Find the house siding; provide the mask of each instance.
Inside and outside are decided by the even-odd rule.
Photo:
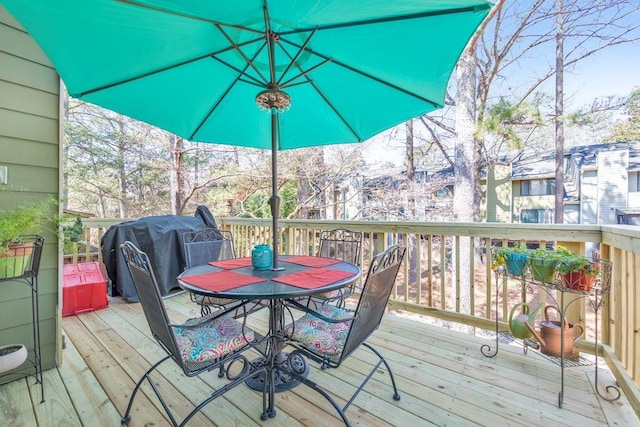
[[[582,224],[597,224],[598,210],[598,203],[597,199],[598,195],[597,190],[597,186],[598,176],[597,171],[591,170],[583,172],[580,185],[581,205],[581,213],[580,215]]]
[[[0,191],[0,209],[8,209],[22,202],[43,200],[51,196],[58,198],[60,191],[60,136],[61,132],[60,97],[60,80],[54,68],[39,47],[4,8],[0,5],[0,165],[8,168],[8,191]],[[58,325],[59,277],[59,262],[57,238],[54,232],[43,231],[45,245],[40,267],[39,286],[40,327],[43,369],[49,369],[55,366],[60,332]],[[24,342],[25,337],[31,337],[31,304],[29,287],[17,282],[1,282],[2,290],[0,294],[0,345]],[[52,218],[58,210],[52,209]]]
[[[512,187],[511,176],[511,165],[506,165],[497,164],[489,166],[487,174],[486,197],[486,222],[511,222],[511,201]]]
[[[627,208],[628,173],[629,155],[629,150],[616,150],[614,151],[604,151],[599,153],[597,161],[598,173],[597,185],[598,205],[598,224],[616,224],[616,209],[623,209]]]

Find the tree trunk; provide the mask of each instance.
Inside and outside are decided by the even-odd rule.
[[[299,182],[297,196],[298,200],[298,204],[306,202],[309,197],[309,181],[306,177],[303,171],[298,169],[296,174],[300,177]],[[309,211],[306,205],[299,209],[297,217],[301,219],[309,219]]]
[[[118,123],[119,128],[117,162],[118,166],[118,188],[120,196],[119,197],[119,204],[120,218],[128,218],[129,216],[128,207],[126,201],[127,188],[126,163],[125,156],[126,158],[125,135],[124,124],[121,119]]]
[[[169,136],[171,149],[170,153],[171,169],[171,213],[175,215],[181,214],[184,208],[183,203],[184,197],[183,178],[182,174],[183,164],[184,142],[182,138],[172,134]]]
[[[455,221],[464,222],[473,222],[476,218],[475,212],[478,207],[478,196],[476,192],[476,183],[479,179],[477,171],[476,153],[475,122],[476,103],[475,94],[476,85],[475,64],[475,45],[469,45],[463,53],[457,67],[456,74],[457,90],[456,113],[456,127],[457,139],[455,147],[455,163],[454,167],[455,175],[453,205],[453,216]],[[454,261],[453,265],[460,265],[459,272],[454,268],[452,291],[455,300],[459,301],[459,311],[470,315],[470,264],[471,258],[470,243],[468,238],[461,238],[458,250],[453,246],[453,254],[459,253],[459,262]],[[460,296],[456,291],[456,282],[460,282]]]
[[[564,94],[563,88],[564,68],[564,13],[563,0],[556,0],[556,11],[557,15],[556,20],[557,25],[556,40],[556,68],[555,91],[556,98],[555,103],[555,213],[554,222],[558,224],[563,223],[564,177]]]
[[[405,219],[411,221],[416,221],[415,180],[414,142],[414,129],[412,120],[406,121],[406,162],[407,210],[405,213]],[[409,283],[414,283],[419,280],[417,264],[417,252],[420,248],[414,234],[410,234],[408,242],[409,266]]]

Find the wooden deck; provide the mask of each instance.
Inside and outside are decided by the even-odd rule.
[[[640,426],[638,419],[624,397],[612,403],[599,398],[593,391],[594,367],[581,366],[565,369],[565,395],[563,408],[557,407],[560,367],[531,351],[526,355],[516,346],[502,345],[496,358],[486,358],[480,352],[480,346],[487,340],[423,323],[407,317],[390,313],[385,316],[381,327],[370,340],[387,358],[394,371],[402,398],[400,402],[392,401],[388,375],[376,374],[346,413],[353,425],[372,426],[475,425],[498,426],[525,425],[546,426],[594,426],[603,425]],[[128,304],[112,298],[108,309],[63,318],[66,346],[63,365],[44,373],[46,402],[38,403],[39,389],[33,386],[33,379],[21,380],[0,387],[0,426],[117,426],[135,382],[144,371],[164,354],[151,337],[139,304]],[[277,417],[266,421],[260,421],[261,399],[259,394],[242,385],[230,391],[207,406],[190,424],[194,426],[317,426],[340,425],[340,421],[330,405],[319,395],[303,386],[277,395]],[[159,385],[171,406],[181,415],[189,411],[191,398],[205,395],[220,384],[215,372],[193,379],[185,378],[169,361],[160,370]],[[341,401],[351,393],[371,358],[368,350],[361,348],[340,369],[323,371],[312,368],[310,378],[323,386]],[[159,426],[168,425],[149,386],[136,399],[130,426]],[[185,294],[165,300],[171,315],[178,321],[199,314]],[[255,315],[254,328],[264,328],[265,310]],[[599,371],[600,380],[606,385],[614,383],[606,368]]]

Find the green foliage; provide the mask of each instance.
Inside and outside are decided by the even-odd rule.
[[[247,214],[240,215],[246,217],[250,216],[257,218],[271,218],[271,212],[269,202],[270,195],[263,191],[264,192],[258,192],[250,196],[247,200],[244,207]],[[280,217],[286,217],[292,213],[297,206],[297,184],[293,182],[288,182],[280,189],[279,194],[281,200],[280,205]]]
[[[270,208],[268,202],[269,197],[265,194],[253,194],[246,200],[244,208],[249,213],[245,214],[239,216],[243,217],[252,216],[258,218],[266,218],[270,216]]]
[[[53,198],[48,198],[40,202],[26,203],[7,210],[0,210],[0,255],[8,254],[8,245],[14,243],[20,243],[21,236],[32,234],[39,232],[39,228],[49,221],[51,208],[56,204]]]
[[[74,245],[81,240],[83,231],[83,225],[80,217],[78,216],[72,224],[66,224],[62,226],[62,230],[64,238],[63,243],[63,251],[65,254],[73,252]]]
[[[613,141],[625,141],[640,140],[640,87],[636,87],[632,92],[626,102],[625,111],[627,118],[625,121],[621,121],[615,124],[613,128],[609,139]]]
[[[497,103],[486,109],[483,123],[478,124],[480,131],[488,133],[506,141],[511,148],[524,149],[523,141],[518,129],[525,126],[529,127],[541,125],[543,122],[539,107],[540,100],[538,98],[532,103],[514,103],[503,97]]]
[[[280,214],[281,217],[286,218],[290,216],[293,213],[297,206],[298,201],[297,198],[297,194],[298,188],[297,183],[293,182],[287,182],[282,188],[280,192],[281,201]]]
[[[530,252],[531,258],[536,259],[548,261],[559,261],[559,255],[556,251],[548,249],[544,247],[540,247]]]
[[[506,264],[506,259],[512,254],[518,254],[529,255],[531,252],[531,250],[527,248],[525,244],[521,244],[520,242],[516,242],[513,246],[507,246],[499,247],[494,249],[494,260],[492,266],[492,270],[498,267]]]
[[[591,276],[597,275],[598,271],[596,264],[592,263],[590,259],[583,255],[568,250],[562,246],[558,246],[556,253],[558,258],[558,262],[556,269],[562,274],[566,274],[572,272],[582,272],[586,275]]]

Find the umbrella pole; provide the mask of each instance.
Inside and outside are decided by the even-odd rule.
[[[277,109],[271,109],[271,127],[272,149],[272,195],[269,202],[270,203],[272,218],[273,244],[273,261],[272,270],[276,271],[284,269],[279,267],[279,257],[278,253],[279,243],[278,222],[280,206],[280,199],[278,195],[278,183],[277,179],[278,175],[278,166],[277,155],[278,151],[277,136]]]

